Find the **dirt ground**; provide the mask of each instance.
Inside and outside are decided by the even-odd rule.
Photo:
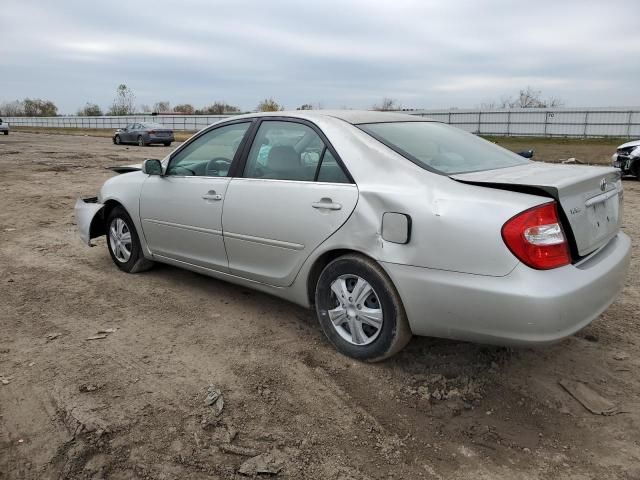
[[[281,300],[166,265],[142,274],[128,276],[113,265],[102,238],[91,249],[82,244],[75,231],[73,206],[77,197],[94,195],[111,173],[103,167],[165,155],[166,147],[115,147],[108,138],[19,133],[0,138],[0,479],[246,479],[261,461],[281,479],[323,479],[640,479],[640,260],[637,250],[640,234],[640,181],[625,180],[625,228],[636,248],[623,294],[598,320],[577,335],[549,348],[509,349],[416,337],[401,354],[381,364],[360,363],[338,355],[323,337],[312,313]],[[592,415],[559,385],[559,380],[579,380],[617,406],[617,415]],[[574,155],[570,143],[547,147],[536,157],[547,161]],[[225,403],[220,417],[204,402],[211,384],[222,392]],[[606,160],[612,147],[577,145],[575,152]],[[87,340],[108,329],[101,339]]]

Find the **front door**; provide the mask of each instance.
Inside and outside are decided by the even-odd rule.
[[[149,176],[143,185],[140,200],[140,213],[143,231],[148,245],[153,254],[191,264],[220,271],[228,271],[228,263],[222,233],[222,210],[230,179],[228,173],[251,123],[243,122],[218,127],[197,137],[178,150],[170,159],[163,176]]]
[[[232,178],[227,190],[223,216],[225,243],[229,259],[230,272],[243,277],[278,286],[290,285],[310,253],[339,228],[348,219],[357,202],[358,190],[337,160],[335,154],[311,126],[291,121],[262,120],[249,153],[242,178]]]

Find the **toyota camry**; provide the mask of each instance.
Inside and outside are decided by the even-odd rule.
[[[614,168],[534,162],[457,128],[421,117],[394,113],[362,111],[302,111],[250,114],[226,119],[202,130],[162,160],[150,159],[140,165],[119,169],[122,173],[106,181],[96,197],[77,200],[75,214],[83,242],[106,234],[108,252],[119,270],[131,273],[142,272],[158,261],[273,294],[314,310],[325,336],[340,352],[369,362],[384,359],[404,348],[411,335],[434,336],[496,344],[525,345],[549,343],[567,337],[596,319],[613,301],[623,285],[630,258],[630,239],[621,230],[623,191],[619,170]]]

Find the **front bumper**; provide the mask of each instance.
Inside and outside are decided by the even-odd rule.
[[[91,246],[91,239],[104,234],[104,221],[102,214],[104,205],[98,202],[97,197],[83,199],[81,198],[77,199],[74,209],[75,218],[80,237],[85,244]]]
[[[621,232],[603,248],[578,264],[545,271],[535,270],[520,263],[507,277],[493,277],[467,274],[386,263],[382,264],[400,293],[413,334],[504,345],[523,345],[551,343],[571,335],[586,326],[600,315],[614,300],[623,287],[630,260],[631,242],[627,235]]]

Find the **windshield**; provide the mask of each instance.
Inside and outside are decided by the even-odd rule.
[[[148,122],[142,123],[142,125],[146,128],[164,128],[164,125],[156,123]]]
[[[526,159],[499,146],[460,129],[439,122],[423,122],[395,122],[368,124],[360,124],[358,127],[397,152],[425,169],[447,174],[487,170],[509,167],[529,163]]]

